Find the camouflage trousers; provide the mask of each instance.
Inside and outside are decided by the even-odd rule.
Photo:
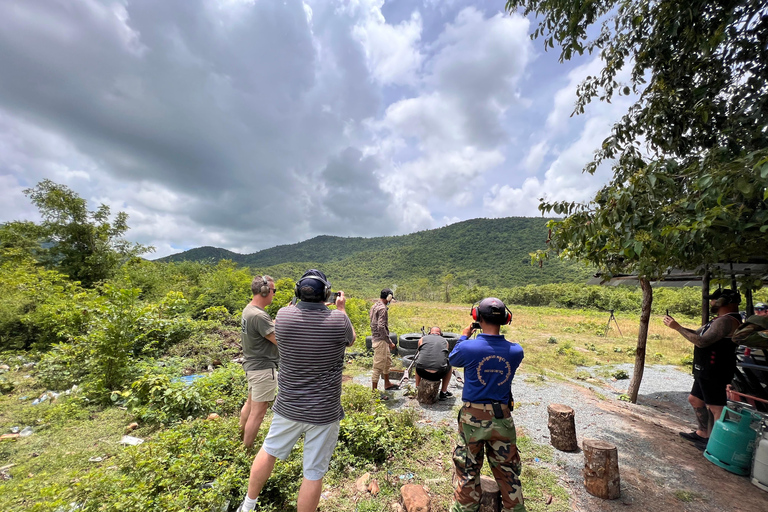
[[[453,457],[455,468],[454,484],[455,488],[452,512],[477,512],[482,492],[480,486],[480,475],[485,451],[493,474],[500,489],[503,512],[522,512],[526,510],[523,503],[522,488],[519,477],[522,467],[516,444],[516,430],[511,416],[500,419],[494,418],[493,412],[464,407],[460,410],[458,418],[459,444],[454,450]],[[507,410],[504,415],[510,415]]]

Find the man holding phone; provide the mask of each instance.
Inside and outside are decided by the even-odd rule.
[[[463,406],[458,416],[459,443],[453,454],[455,469],[455,488],[452,512],[473,512],[477,510],[481,496],[480,475],[483,463],[483,452],[487,453],[492,472],[501,492],[502,512],[525,512],[520,477],[521,463],[516,444],[516,431],[512,416],[512,398],[511,385],[516,371],[524,357],[523,349],[519,344],[507,341],[500,333],[501,326],[511,323],[512,314],[500,299],[489,296],[470,311],[475,322],[466,327],[449,357],[449,364],[464,368]],[[482,332],[474,339],[469,339],[478,324]]]
[[[694,345],[693,368],[694,382],[688,400],[694,410],[698,428],[692,432],[679,432],[680,436],[693,443],[699,450],[705,450],[710,433],[715,421],[720,418],[723,409],[727,402],[726,387],[732,380],[736,365],[736,346],[731,339],[734,332],[742,323],[738,308],[741,298],[737,291],[726,289],[717,289],[710,297],[710,311],[715,317],[712,321],[696,330],[684,328],[668,314],[663,317],[663,324],[680,333],[683,337]]]

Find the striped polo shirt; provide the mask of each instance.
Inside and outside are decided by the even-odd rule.
[[[278,394],[273,407],[274,412],[288,419],[299,422],[322,425],[338,421],[344,417],[340,399],[345,347],[354,344],[354,331],[347,315],[341,311],[328,309],[324,304],[300,301],[295,307],[285,307],[279,310],[275,322],[275,331],[280,357],[280,371],[278,375]]]

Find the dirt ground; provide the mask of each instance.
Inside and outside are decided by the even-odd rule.
[[[569,491],[571,509],[578,512],[634,511],[725,512],[768,512],[768,493],[753,485],[748,477],[735,475],[709,462],[698,449],[677,435],[681,431],[690,431],[693,426],[693,413],[686,401],[687,391],[678,390],[640,395],[638,404],[631,404],[615,399],[621,391],[608,384],[594,386],[558,379],[547,379],[541,383],[522,374],[515,377],[514,396],[520,400],[513,416],[519,432],[529,436],[535,443],[549,444],[546,406],[552,402],[567,404],[575,409],[577,436],[580,447],[584,438],[598,438],[617,445],[621,480],[621,497],[615,500],[603,500],[590,495],[584,489],[582,473],[585,459],[581,450],[570,453],[555,451],[555,461],[547,467],[558,476],[561,484]],[[402,391],[393,392],[388,403],[391,408],[414,407],[420,410],[425,424],[452,424],[455,420],[455,406],[459,405],[462,387],[453,379],[450,389],[457,398],[430,406],[422,406],[402,395]],[[669,371],[646,376],[660,382]],[[368,375],[354,378],[363,385],[368,383]]]
[[[590,390],[566,383],[562,384],[578,391],[585,403],[602,410],[611,430],[626,433],[617,444],[620,460],[621,498],[611,501],[602,500],[585,493],[580,475],[566,469],[567,475],[562,477],[563,484],[571,489],[573,511],[660,510],[759,512],[768,511],[768,493],[752,485],[748,477],[735,475],[712,464],[691,444],[679,437],[678,432],[691,429],[685,420],[690,414],[671,401],[655,400],[652,406],[635,405],[609,400],[601,400]],[[580,451],[566,456],[578,465],[583,464],[583,455]]]

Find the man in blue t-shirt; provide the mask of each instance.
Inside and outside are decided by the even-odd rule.
[[[454,451],[453,457],[456,471],[456,484],[452,512],[474,512],[478,510],[481,496],[480,479],[484,450],[487,455],[495,479],[500,488],[503,512],[518,512],[525,511],[520,480],[521,464],[516,444],[516,431],[511,415],[512,394],[511,383],[524,355],[522,347],[518,344],[507,341],[500,333],[500,327],[511,322],[512,314],[499,298],[489,297],[481,301],[478,306],[472,308],[472,316],[475,321],[463,330],[462,335],[449,357],[451,366],[464,368],[463,406],[458,417],[459,444]],[[468,337],[479,327],[482,332],[474,340]]]

